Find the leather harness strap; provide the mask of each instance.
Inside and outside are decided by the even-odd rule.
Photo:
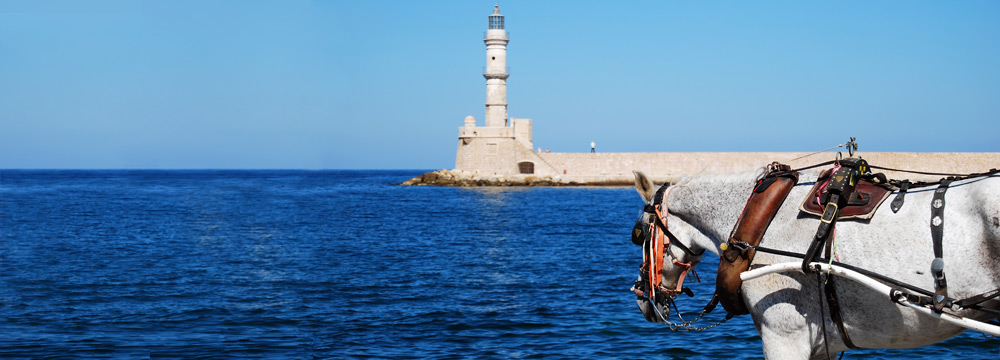
[[[944,218],[945,194],[952,180],[945,179],[940,182],[939,187],[935,190],[932,201],[931,218],[931,232],[933,244],[934,259],[931,266],[931,272],[934,279],[934,286],[935,290],[933,300],[933,307],[935,312],[942,313],[945,301],[948,297],[947,288],[947,284],[944,272],[943,249],[943,232]]]
[[[904,198],[906,193],[909,188],[910,183],[909,180],[904,180],[900,182],[898,193],[897,195],[891,203],[891,209],[895,214],[900,210],[904,202]]]
[[[859,347],[854,344],[849,335],[846,328],[837,296],[836,291],[835,281],[833,276],[827,276],[824,291],[827,302],[830,309],[830,317],[837,326],[840,333],[843,343],[851,349],[858,349]],[[831,253],[830,242],[828,242],[824,257],[832,259],[833,254]]]
[[[821,246],[825,244],[825,256],[831,260],[833,255],[831,250],[836,223],[841,209],[847,205],[863,175],[870,174],[867,162],[859,158],[849,158],[841,161],[830,176],[826,189],[829,195],[816,233],[812,242],[803,259],[802,268],[804,272],[810,272],[809,265],[818,255]],[[845,327],[833,278],[828,276],[823,291],[829,307],[831,320],[837,324],[843,343],[851,349],[858,348],[851,339]]]
[[[739,292],[742,284],[739,274],[748,269],[754,257],[755,250],[741,249],[738,244],[744,243],[753,246],[759,245],[767,228],[792,188],[798,182],[798,172],[788,172],[788,165],[772,164],[772,171],[757,183],[727,243],[723,244],[722,260],[720,260],[716,284],[716,293],[724,309],[731,315],[750,314]]]
[[[860,158],[842,159],[830,177],[830,181],[825,189],[829,194],[817,231],[803,259],[802,270],[807,273],[811,271],[809,265],[818,255],[822,245],[828,241],[835,227],[840,210],[846,206],[863,174],[870,174],[867,162]]]

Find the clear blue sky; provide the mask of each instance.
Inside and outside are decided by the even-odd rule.
[[[302,169],[436,169],[453,167],[459,126],[467,114],[483,122],[485,94],[483,33],[495,1],[0,1],[0,168],[279,168]],[[813,151],[858,137],[862,151],[1000,152],[1000,1],[690,2],[504,1],[500,4],[510,36],[508,94],[509,116],[534,119],[536,146],[564,152],[587,152],[592,139],[603,152],[674,151]]]

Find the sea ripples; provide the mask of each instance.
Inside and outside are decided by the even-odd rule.
[[[370,171],[2,171],[0,183],[0,357],[327,358],[678,358],[760,358],[760,342],[748,317],[739,317],[708,333],[671,333],[664,326],[644,322],[628,289],[642,257],[627,238],[640,200],[627,188],[551,189],[473,189],[393,186],[416,172]],[[966,334],[941,345],[909,350],[875,350],[862,355],[881,358],[995,356],[997,344]],[[695,313],[713,291],[712,261],[701,264],[703,283],[691,285],[699,297],[681,304],[683,311]],[[710,314],[708,321],[718,321],[722,314]]]

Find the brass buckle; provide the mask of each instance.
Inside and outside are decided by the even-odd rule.
[[[821,218],[821,222],[825,223],[830,224],[836,216],[839,209],[838,204],[831,202],[827,204],[827,205]]]

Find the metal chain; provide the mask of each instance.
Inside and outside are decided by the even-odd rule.
[[[729,318],[724,318],[724,319],[712,325],[707,326],[703,327],[698,327],[690,324],[684,325],[682,327],[674,325],[681,325],[679,324],[670,324],[670,329],[675,332],[706,331],[716,327],[726,322]]]
[[[703,309],[696,318],[690,321],[684,320],[679,309],[673,299],[667,299],[670,302],[668,306],[672,305],[677,311],[677,317],[682,321],[679,323],[673,322],[664,317],[656,306],[656,304],[651,301],[651,306],[660,318],[667,325],[671,331],[678,332],[703,331],[709,330],[718,326],[728,321],[731,317],[729,315],[722,320],[712,325],[701,327],[694,326],[693,324],[698,321],[710,311],[706,309]]]

